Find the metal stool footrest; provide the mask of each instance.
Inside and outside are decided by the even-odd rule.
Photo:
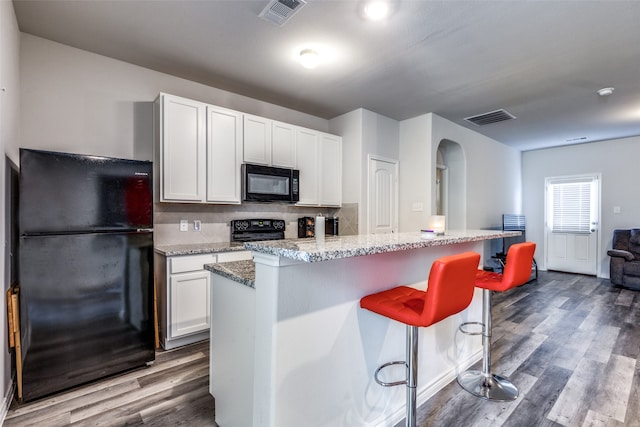
[[[483,399],[495,401],[506,402],[515,400],[519,394],[517,387],[507,378],[494,374],[487,374],[477,370],[469,370],[457,376],[457,381],[461,387],[473,395]]]
[[[459,329],[460,332],[467,335],[471,335],[473,336],[478,335],[482,335],[484,331],[485,326],[483,322],[467,322],[460,324]],[[473,331],[466,328],[471,325],[477,326],[481,326],[479,331]]]
[[[389,366],[402,364],[407,367],[406,361],[392,361],[394,362],[389,362],[382,365],[376,369],[374,376],[376,382],[380,385],[385,387],[389,387],[401,385],[407,385],[407,379],[401,381],[391,382],[387,382],[381,381],[378,377],[379,372],[383,369]]]

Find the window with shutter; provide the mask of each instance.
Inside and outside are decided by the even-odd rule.
[[[552,211],[550,216],[551,222],[550,227],[552,232],[557,233],[571,233],[586,234],[590,232],[592,227],[593,197],[594,186],[595,180],[589,178],[585,179],[576,179],[569,181],[560,180],[555,182],[551,182],[548,189],[549,192],[550,204]]]

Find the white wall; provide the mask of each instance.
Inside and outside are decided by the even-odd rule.
[[[20,143],[19,115],[20,105],[20,94],[19,57],[20,37],[12,1],[2,0],[0,5],[0,152],[5,153],[5,147]],[[6,348],[7,342],[6,309],[6,300],[3,296],[0,300],[2,324],[0,328],[0,342],[3,348],[0,352],[0,412],[0,424],[2,424],[12,397],[7,394],[11,392],[11,357]],[[0,160],[0,200],[3,200],[3,209],[0,209],[0,241],[4,242],[0,247],[0,273],[0,277],[4,278],[3,291],[9,287],[10,274],[5,264],[5,255],[7,251],[7,242],[5,230],[5,161],[4,156]]]
[[[151,145],[151,132],[136,127],[148,127],[148,103],[152,102],[161,91],[322,131],[328,131],[328,121],[317,117],[200,84],[64,45],[23,33],[21,37],[20,56],[22,87],[21,117],[22,121],[22,146],[26,147],[129,158],[133,156],[136,136],[148,139]],[[12,160],[18,161],[18,143],[14,141],[8,147]]]
[[[426,227],[428,218],[431,214],[431,207],[433,195],[433,184],[435,180],[435,152],[432,148],[432,114],[428,114],[402,121],[399,126],[399,156],[400,160],[399,177],[399,232],[416,231]],[[412,206],[417,203],[423,205],[423,211],[413,211]]]
[[[429,216],[435,212],[435,178],[436,152],[441,141],[446,140],[459,144],[463,150],[466,163],[466,189],[464,195],[452,194],[448,197],[463,197],[461,206],[466,206],[465,222],[466,228],[475,229],[501,226],[501,215],[505,213],[521,213],[521,157],[519,151],[431,113],[400,122],[400,159],[401,163],[400,182],[400,231],[414,231],[425,227]],[[420,212],[412,211],[412,203],[423,203],[424,211]]]
[[[21,105],[20,109],[22,140],[11,139],[6,148],[11,158],[18,164],[19,147],[31,148],[128,158],[151,159],[153,140],[152,103],[160,91],[325,132],[329,130],[327,120],[127,63],[23,33],[20,38]],[[161,209],[157,205],[154,223],[156,244],[179,243],[197,243],[212,238],[216,241],[229,240],[229,216],[238,213],[231,219],[238,219],[242,214],[246,217],[273,217],[270,207],[257,211],[248,212],[236,206],[211,207],[164,204]],[[178,233],[179,219],[202,221],[202,232]],[[318,209],[308,210],[298,209],[287,216],[293,218],[319,212]],[[296,230],[288,224],[288,231],[297,235]]]
[[[329,125],[331,132],[342,136],[342,180],[343,184],[342,193],[342,199],[343,203],[359,203],[361,195],[361,183],[360,179],[362,171],[362,166],[359,159],[361,155],[363,142],[363,134],[362,123],[363,109],[358,109],[353,111],[331,119]]]
[[[399,125],[398,121],[365,109],[358,109],[330,120],[329,125],[331,131],[343,137],[343,203],[358,203],[358,222],[359,234],[367,233],[368,201],[368,155],[374,155],[393,160],[399,160]]]
[[[640,153],[640,137],[627,138],[532,151],[522,153],[523,201],[523,212],[527,218],[527,238],[537,243],[537,260],[541,268],[546,268],[546,261],[543,256],[544,252],[544,189],[546,177],[598,173],[602,175],[601,190],[601,209],[598,271],[600,277],[609,278],[609,258],[605,253],[611,246],[613,229],[640,227],[640,199],[637,188]],[[619,206],[622,211],[618,214],[613,214],[613,206]]]

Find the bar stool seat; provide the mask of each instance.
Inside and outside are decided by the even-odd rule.
[[[374,377],[377,383],[384,386],[406,385],[406,427],[415,427],[416,417],[417,359],[418,353],[418,327],[427,327],[467,308],[473,297],[475,276],[481,256],[473,251],[460,254],[443,257],[434,261],[429,274],[427,291],[423,291],[406,286],[400,286],[363,297],[360,302],[361,307],[406,325],[406,360],[385,363],[376,370]],[[406,379],[394,382],[382,382],[377,375],[385,367],[403,363],[407,369]]]
[[[475,370],[468,370],[458,375],[457,381],[462,388],[474,395],[484,399],[496,401],[512,401],[518,397],[519,392],[516,386],[508,379],[491,373],[491,341],[492,331],[491,304],[491,291],[503,292],[526,283],[531,275],[532,264],[536,245],[532,241],[512,245],[509,249],[503,274],[478,270],[475,281],[475,286],[482,289],[483,297],[482,332],[478,333],[469,332],[464,327],[470,324],[478,324],[478,322],[463,323],[459,328],[462,333],[476,335],[481,333],[483,348],[483,366],[481,371]]]

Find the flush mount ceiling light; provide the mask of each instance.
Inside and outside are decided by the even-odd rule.
[[[389,13],[390,9],[388,2],[383,0],[372,0],[367,3],[364,8],[364,14],[367,19],[373,21],[380,21],[387,17]]]
[[[300,51],[299,58],[300,63],[303,67],[308,69],[312,69],[316,68],[319,64],[320,57],[317,51],[313,49],[306,48]]]
[[[600,89],[597,91],[598,95],[605,97],[603,96],[608,96],[612,94],[615,89],[616,88],[611,87],[608,87]]]

